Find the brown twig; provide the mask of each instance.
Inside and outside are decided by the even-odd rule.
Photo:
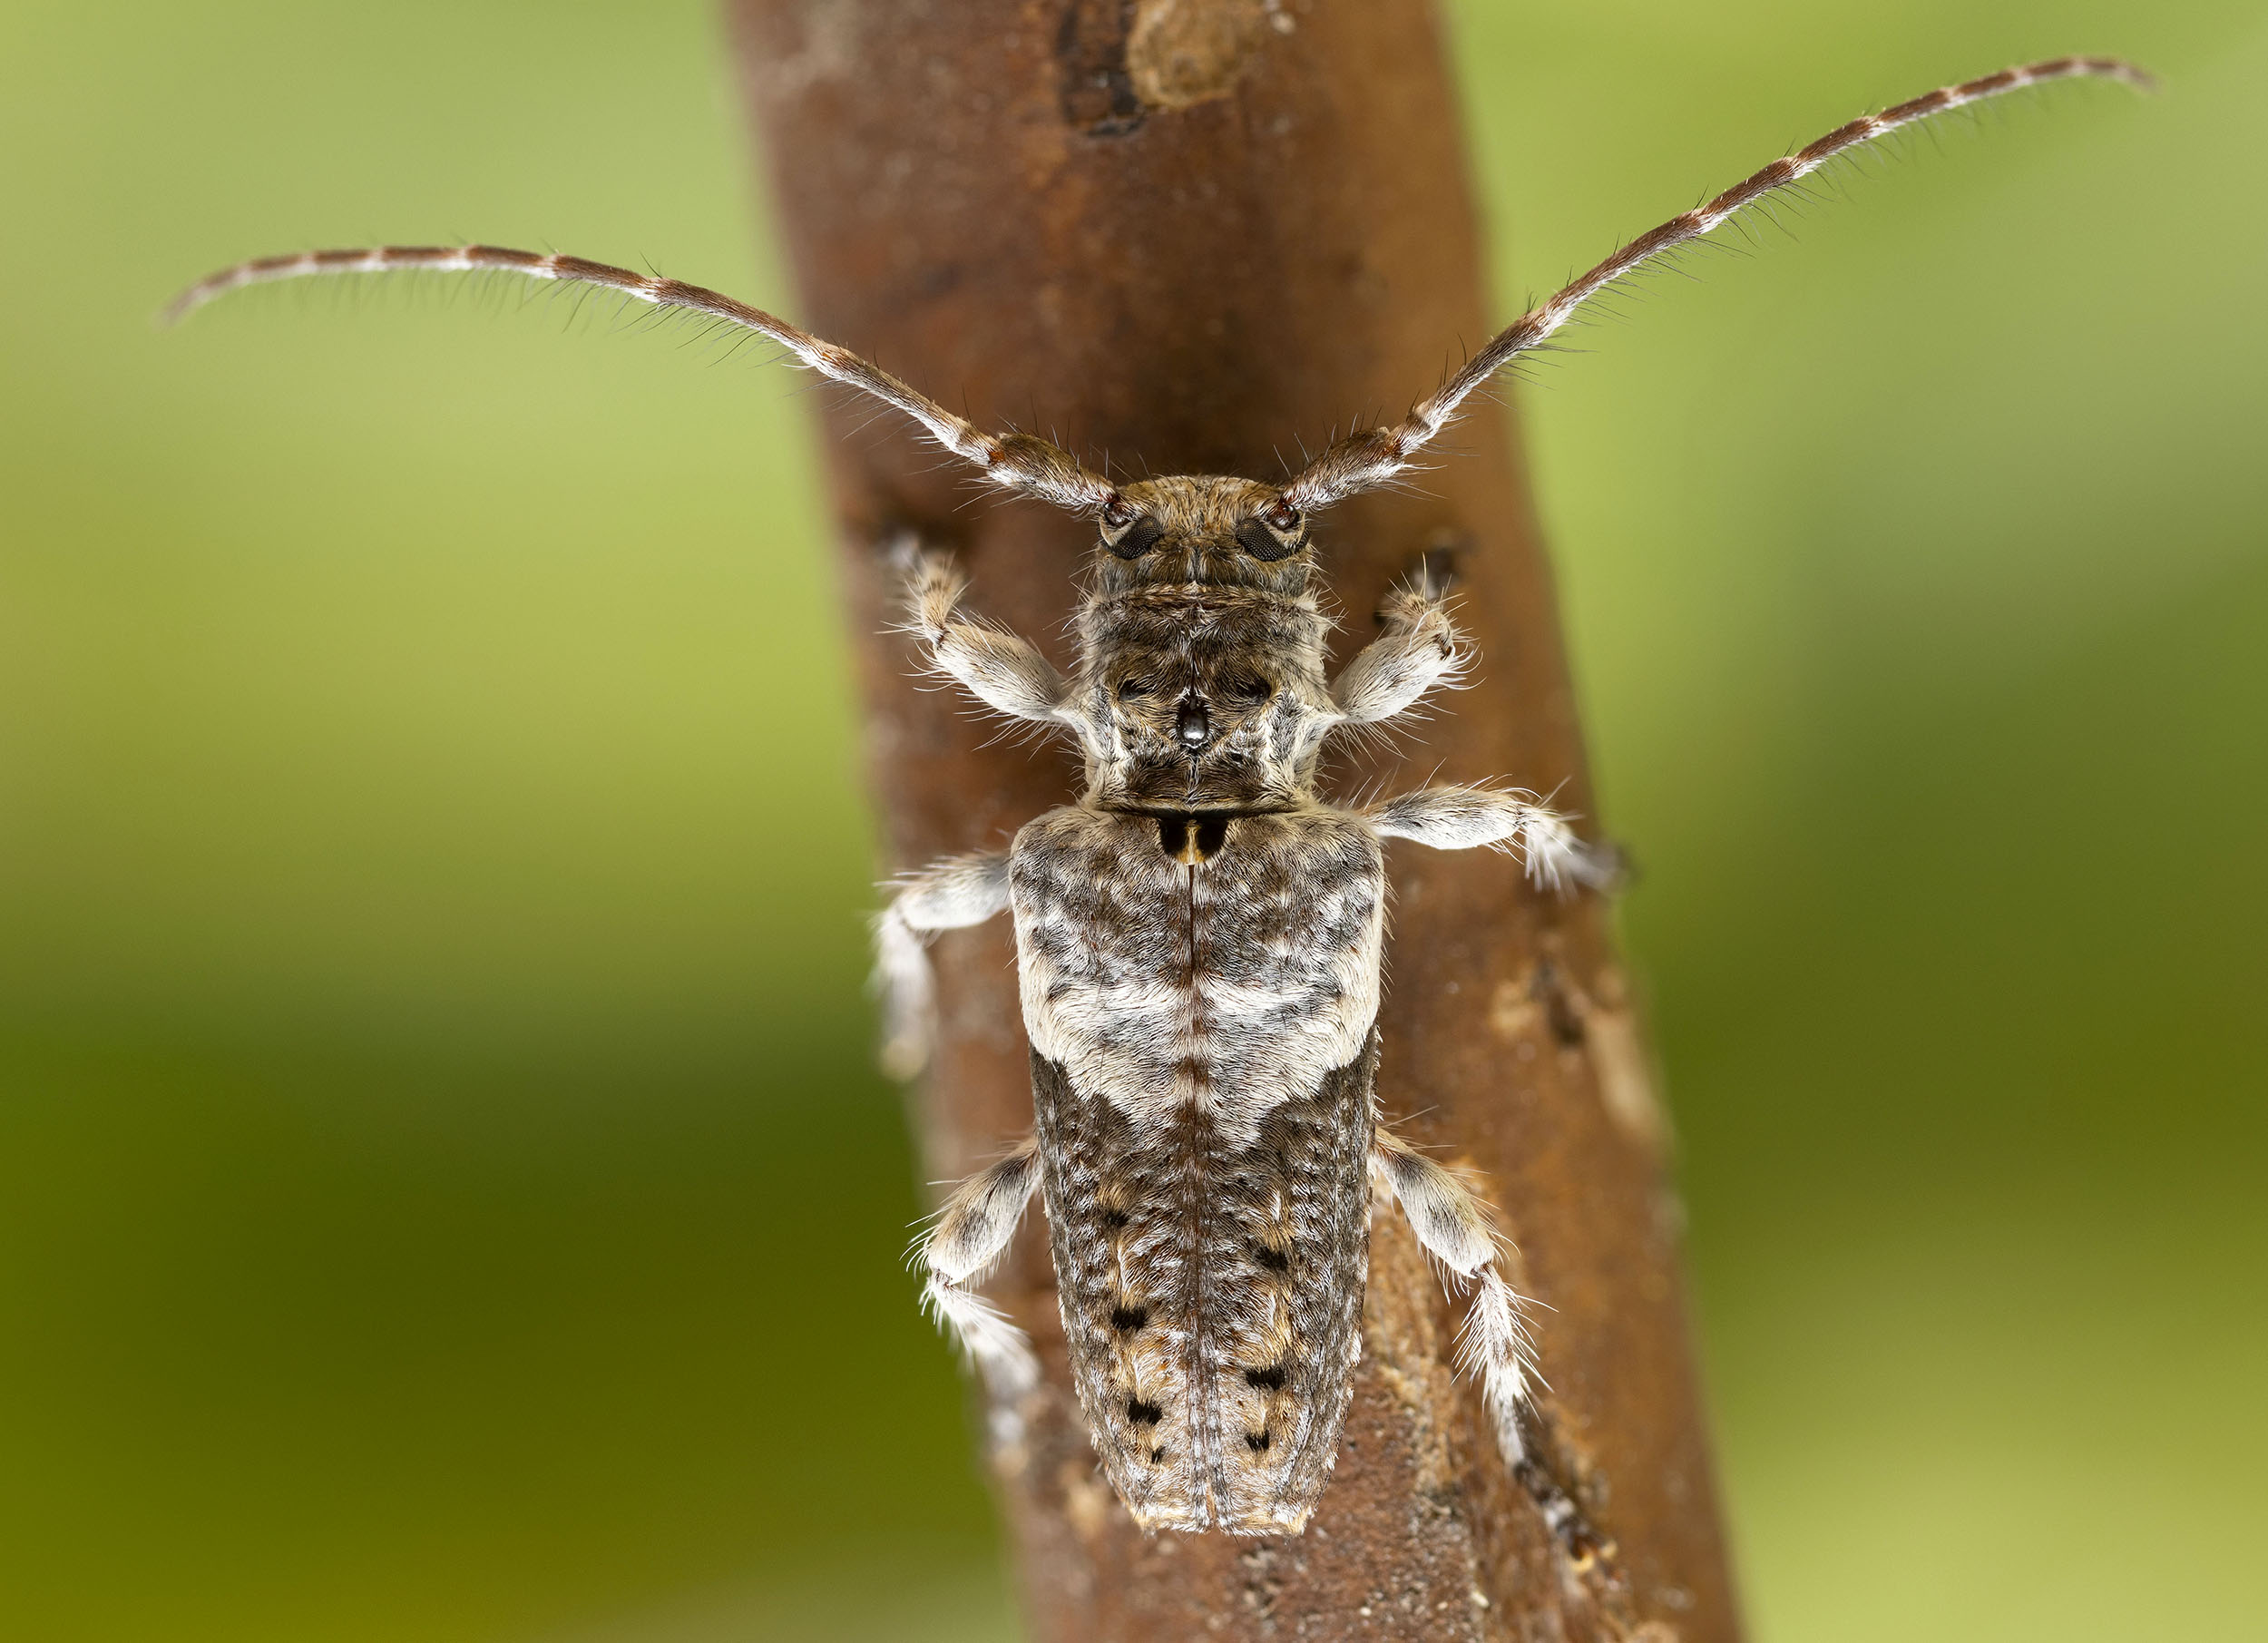
[[[991,427],[1016,422],[1125,469],[1276,475],[1339,422],[1394,415],[1437,383],[1457,341],[1490,330],[1455,105],[1430,8],[1418,0],[735,0],[736,41],[808,322]],[[1573,1571],[1495,1459],[1474,1390],[1451,1375],[1452,1315],[1412,1241],[1391,1217],[1378,1219],[1359,1384],[1335,1479],[1302,1538],[1141,1537],[1101,1481],[1067,1384],[1044,1237],[1030,1227],[991,1290],[1033,1335],[1052,1378],[1027,1442],[992,1458],[1034,1639],[1671,1638],[1714,1643],[1737,1633],[1683,1315],[1676,1234],[1645,1051],[1595,901],[1540,898],[1502,858],[1402,848],[1392,860],[1396,901],[1380,1090],[1407,1135],[1480,1173],[1520,1253],[1515,1279],[1543,1302],[1545,1454],[1619,1549],[1610,1579]],[[1037,636],[1059,632],[1088,539],[1082,526],[1037,504],[975,501],[961,473],[860,404],[831,406],[827,446],[870,732],[872,781],[899,865],[998,843],[1068,792],[1064,760],[987,738],[951,695],[916,688],[876,545],[904,525],[954,549],[972,576],[971,605]],[[1409,747],[1406,777],[1508,777],[1586,808],[1581,749],[1547,567],[1503,412],[1482,406],[1420,490],[1358,498],[1319,525],[1325,568],[1359,640],[1382,592],[1425,554],[1452,561],[1484,674]],[[943,1038],[918,1112],[932,1177],[965,1175],[1031,1123],[1008,931],[998,926],[939,942]],[[1350,788],[1402,766],[1375,756],[1344,772]]]

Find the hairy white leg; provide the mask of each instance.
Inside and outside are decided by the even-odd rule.
[[[1382,634],[1352,660],[1331,685],[1331,693],[1344,722],[1373,722],[1389,719],[1411,709],[1431,689],[1459,681],[1469,659],[1445,608],[1445,592],[1422,579],[1416,585],[1393,589],[1381,611]]]
[[[1580,1562],[1594,1559],[1608,1548],[1585,1521],[1579,1506],[1528,1451],[1523,1423],[1532,1384],[1539,1380],[1522,1300],[1503,1278],[1496,1264],[1496,1240],[1477,1201],[1449,1170],[1419,1153],[1406,1142],[1380,1130],[1372,1152],[1373,1169],[1393,1194],[1425,1251],[1447,1270],[1446,1286],[1452,1296],[1470,1296],[1459,1343],[1458,1368],[1477,1377],[1501,1453],[1514,1477],[1534,1500],[1551,1532]]]
[[[930,1273],[923,1293],[923,1303],[962,1345],[979,1370],[1000,1418],[1013,1420],[1012,1404],[1036,1384],[1037,1364],[1025,1335],[974,1290],[1002,1256],[1040,1180],[1036,1140],[1028,1137],[1009,1154],[954,1188],[919,1247],[920,1258]]]
[[[1432,787],[1372,807],[1362,814],[1381,835],[1409,838],[1442,850],[1491,846],[1518,854],[1530,878],[1540,885],[1559,890],[1570,881],[1597,888],[1609,887],[1617,879],[1618,864],[1613,851],[1579,841],[1563,817],[1540,803],[1533,794],[1471,786]]]
[[[880,1061],[886,1074],[901,1080],[914,1077],[926,1065],[935,1036],[934,975],[924,944],[926,934],[979,924],[1004,910],[1009,904],[1009,857],[1006,852],[989,852],[943,859],[918,874],[896,881],[897,894],[875,923],[875,985],[883,1000],[884,1030]]]
[[[1018,719],[1050,724],[1061,722],[1066,684],[1055,668],[1030,642],[1014,634],[958,614],[958,603],[966,582],[946,555],[922,549],[911,536],[901,539],[893,552],[904,568],[911,629],[926,642],[935,670],[953,679],[993,709]]]

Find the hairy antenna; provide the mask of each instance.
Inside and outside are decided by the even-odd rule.
[[[1115,494],[1110,484],[1048,441],[1020,433],[987,435],[861,357],[759,309],[708,289],[573,257],[476,245],[456,247],[389,247],[325,250],[251,259],[218,271],[181,292],[159,316],[170,327],[212,299],[243,287],[312,276],[419,271],[436,272],[493,271],[611,290],[656,308],[699,313],[764,337],[784,347],[797,364],[875,397],[915,420],[942,446],[976,467],[987,482],[1082,514],[1100,510]]]
[[[2027,86],[2068,78],[2097,77],[2119,80],[2142,90],[2154,89],[2155,80],[2137,66],[2118,59],[2070,56],[2018,67],[1935,91],[1843,125],[1798,152],[1775,161],[1730,190],[1632,240],[1497,335],[1439,390],[1393,427],[1373,429],[1338,441],[1297,475],[1285,493],[1288,504],[1310,512],[1392,480],[1457,416],[1463,403],[1513,359],[1540,345],[1564,326],[1581,305],[1654,259],[1700,239],[1755,201],[1809,175],[1843,153],[1925,119]]]

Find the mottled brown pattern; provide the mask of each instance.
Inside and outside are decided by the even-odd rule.
[[[1065,807],[1021,831],[1010,861],[1043,1182],[1073,1375],[1109,1477],[1145,1528],[1299,1531],[1331,1472],[1364,1282],[1377,977],[1384,882],[1379,843],[1359,818],[1323,810],[1225,818],[1209,857],[1176,860],[1155,817]]]
[[[1108,1100],[1081,1091],[1059,1064],[1032,1056],[1034,1107],[1061,1306],[1078,1394],[1109,1478],[1145,1529],[1298,1531],[1332,1472],[1350,1394],[1366,1267],[1374,1044],[1354,1062],[1327,1075],[1313,1096],[1275,1108],[1246,1145],[1228,1144],[1210,1121],[1195,1116],[1163,1130],[1133,1123]]]
[[[1224,819],[1218,854],[1194,865],[1169,856],[1158,819],[1143,815],[1065,806],[1022,829],[1012,854],[1011,878],[1025,1024],[1035,1051],[1060,1063],[1084,1092],[1110,1102],[1135,1121],[1166,1128],[1193,1110],[1241,1148],[1278,1104],[1309,1098],[1326,1074],[1354,1061],[1369,1036],[1377,1006],[1384,891],[1383,850],[1364,819],[1321,807]]]
[[[1129,1144],[1087,1173],[1058,1179],[1057,1203],[1075,1219],[1103,1214],[1142,1228],[1111,1247],[1110,1352],[1074,1351],[1088,1404],[1121,1427],[1096,1434],[1139,1521],[1251,1533],[1304,1525],[1321,1472],[1267,1482],[1278,1445],[1306,1446],[1316,1420],[1343,1405],[1344,1362],[1313,1358],[1282,1286],[1193,1278],[1223,1236],[1279,1276],[1293,1257],[1247,1225],[1253,1208],[1279,1220],[1293,1213],[1298,1182],[1254,1149],[1283,1112],[1308,1103],[1368,1042],[1379,1001],[1386,836],[1451,848],[1503,847],[1554,889],[1607,883],[1610,865],[1530,795],[1482,787],[1440,787],[1348,812],[1321,800],[1316,756],[1331,730],[1394,719],[1458,675],[1465,659],[1439,585],[1422,577],[1384,601],[1379,637],[1328,680],[1303,517],[1240,480],[1187,476],[1116,493],[1100,513],[1094,592],[1081,609],[1077,682],[1067,682],[1026,639],[961,611],[965,581],[945,555],[902,540],[909,612],[936,670],[1008,718],[1077,735],[1087,762],[1086,797],[1022,827],[1009,855],[953,857],[904,879],[876,929],[888,1066],[904,1076],[927,1063],[935,985],[924,938],[1014,910],[1024,1023],[1034,1054],[1128,1128]],[[1462,1353],[1481,1384],[1500,1452],[1579,1571],[1595,1566],[1606,1544],[1530,1449],[1528,1399],[1537,1379],[1524,1304],[1498,1268],[1486,1215],[1452,1174],[1391,1139],[1374,1156],[1392,1197],[1469,1302]],[[1001,1443],[1017,1443],[1038,1368],[1023,1335],[976,1291],[1013,1234],[1027,1173],[990,1170],[954,1189],[923,1251],[925,1302],[980,1366]],[[1245,1390],[1208,1364],[1235,1346]],[[1329,1309],[1344,1298],[1325,1290],[1297,1300]],[[1241,1410],[1245,1455],[1228,1433]]]

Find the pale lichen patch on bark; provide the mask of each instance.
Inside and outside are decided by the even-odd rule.
[[[1291,15],[1266,0],[1139,0],[1127,42],[1126,66],[1134,92],[1147,110],[1173,111],[1228,95],[1260,47],[1272,33],[1290,31]]]
[[[1548,957],[1517,978],[1500,982],[1491,993],[1487,1015],[1492,1032],[1511,1045],[1520,1061],[1531,1060],[1547,1039],[1556,1042],[1561,1055],[1587,1070],[1604,1108],[1619,1134],[1658,1155],[1667,1153],[1673,1137],[1667,1114],[1658,1096],[1653,1066],[1625,977],[1618,968],[1603,968],[1587,991],[1554,960]]]
[[[1659,1155],[1667,1151],[1673,1138],[1669,1118],[1658,1096],[1653,1061],[1645,1042],[1627,978],[1618,968],[1609,965],[1598,971],[1589,992],[1569,983],[1566,987],[1569,1006],[1582,1026],[1585,1048],[1598,1090],[1608,1115],[1625,1135]]]
[[[1103,1534],[1119,1502],[1090,1457],[1086,1462],[1067,1461],[1061,1469],[1058,1480],[1067,1517],[1080,1539],[1092,1543]]]
[[[1534,998],[1530,988],[1510,979],[1499,983],[1492,992],[1488,1014],[1491,1028],[1499,1037],[1516,1044],[1535,1039],[1546,1025],[1543,1006]]]
[[[1656,1091],[1651,1065],[1634,1012],[1628,1009],[1597,1010],[1587,1019],[1587,1041],[1595,1080],[1607,1111],[1625,1135],[1656,1151],[1667,1150],[1670,1139],[1669,1120]]]

